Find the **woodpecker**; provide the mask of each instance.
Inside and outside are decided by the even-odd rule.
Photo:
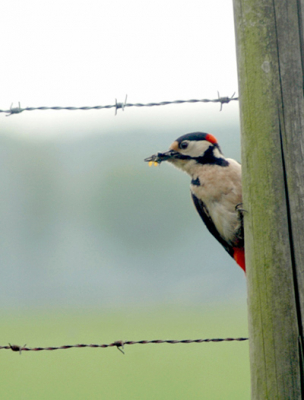
[[[243,209],[241,208],[242,200],[241,165],[233,159],[225,158],[215,137],[209,133],[195,132],[181,136],[173,142],[168,151],[155,154],[145,159],[150,165],[153,164],[157,165],[164,161],[168,161],[176,167],[190,175],[191,179],[190,189],[192,199],[198,213],[209,231],[220,243],[241,268],[246,272],[245,265],[244,248]]]

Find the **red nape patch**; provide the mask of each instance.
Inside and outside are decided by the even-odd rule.
[[[233,248],[234,252],[233,257],[238,265],[243,269],[246,274],[245,260],[245,257],[244,248]]]
[[[213,135],[209,134],[206,135],[206,140],[213,144],[217,144],[217,140]]]

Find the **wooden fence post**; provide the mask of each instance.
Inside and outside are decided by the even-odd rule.
[[[298,400],[304,398],[303,353],[304,293],[304,120],[303,81],[304,59],[303,41],[304,0],[234,0],[234,10],[238,65],[242,143],[243,189],[245,216],[245,243],[247,274],[252,399]]]

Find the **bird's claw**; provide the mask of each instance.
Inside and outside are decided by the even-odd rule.
[[[241,207],[243,204],[244,203],[238,203],[235,207],[235,211],[237,211],[241,214],[245,212],[249,212]]]

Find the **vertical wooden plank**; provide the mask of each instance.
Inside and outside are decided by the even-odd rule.
[[[277,8],[277,22],[280,27],[278,30],[278,44],[279,54],[283,55],[280,59],[280,67],[282,98],[282,146],[285,164],[290,217],[290,235],[291,245],[294,251],[295,284],[299,286],[298,297],[300,313],[304,317],[304,206],[304,115],[303,111],[304,107],[303,91],[304,87],[303,73],[304,59],[302,16],[303,10],[303,0],[294,2],[294,8],[287,0],[286,2],[278,1]],[[291,22],[295,25],[292,27],[287,25],[285,16],[286,14],[294,16]],[[301,324],[302,334],[303,336],[303,324]],[[294,27],[298,26],[298,32]]]
[[[302,28],[303,0],[234,0],[234,4],[239,83],[242,138],[242,152],[244,208],[248,211],[245,216],[245,242],[247,273],[252,399],[303,399],[303,361],[298,340],[303,337],[304,287],[304,160],[303,47]]]

